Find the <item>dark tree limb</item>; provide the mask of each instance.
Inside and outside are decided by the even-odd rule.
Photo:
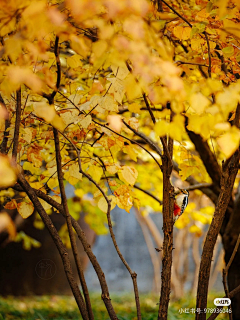
[[[74,279],[72,270],[67,250],[63,244],[61,239],[58,234],[58,233],[51,220],[42,206],[36,194],[24,177],[20,172],[18,176],[18,181],[20,185],[27,194],[34,206],[37,211],[41,217],[53,240],[58,250],[61,257],[66,275],[71,288],[79,309],[84,320],[88,320],[88,316],[83,298],[76,282]]]
[[[173,239],[173,206],[174,202],[171,196],[174,190],[170,182],[170,178],[172,169],[172,164],[169,160],[168,156],[163,155],[162,160],[163,184],[163,229],[164,235],[163,248],[162,271],[161,279],[162,277],[161,289],[161,293],[159,303],[158,320],[166,320],[168,313],[168,307],[170,298],[171,284],[171,273],[172,261]]]
[[[202,137],[198,134],[194,133],[194,132],[189,130],[186,128],[188,135],[190,139],[193,143],[197,152],[198,152],[201,159],[207,171],[215,186],[216,191],[219,192],[220,188],[221,169],[220,168],[218,164],[217,160],[215,156],[210,149],[209,145],[208,145],[207,141],[204,141]]]
[[[200,265],[198,285],[197,300],[196,307],[202,310],[207,307],[207,303],[208,287],[212,256],[214,247],[217,239],[218,234],[220,231],[224,216],[230,200],[235,179],[238,171],[238,166],[240,154],[238,149],[231,158],[231,160],[227,167],[223,168],[221,179],[221,190],[218,199],[215,211],[212,222],[209,228],[206,239],[204,244],[202,256]],[[206,314],[202,313],[200,314],[196,314],[196,320],[206,320]]]

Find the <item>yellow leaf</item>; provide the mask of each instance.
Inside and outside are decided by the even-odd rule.
[[[115,100],[121,104],[122,104],[122,100],[125,92],[125,88],[122,80],[117,78],[109,78],[108,80],[112,83],[109,85],[109,89],[108,91],[109,93],[113,93],[114,97]]]
[[[195,233],[197,237],[200,237],[202,234],[202,229],[199,227],[195,225],[194,225],[190,227],[189,230],[191,233]]]
[[[221,137],[217,139],[217,143],[218,143],[221,149],[221,150],[225,155],[228,159],[239,147],[240,136],[240,132],[236,127],[232,127],[230,131],[221,136]]]
[[[138,174],[137,170],[133,167],[129,166],[124,166],[120,172],[118,173],[120,180],[124,182],[133,186],[137,180]]]
[[[190,39],[191,32],[191,28],[189,27],[176,26],[175,28],[174,26],[173,34],[178,38],[181,40],[185,40]]]
[[[19,213],[22,217],[24,219],[28,218],[33,212],[34,211],[34,207],[33,207],[32,203],[24,202],[20,202],[22,203],[18,203],[17,208],[17,209]]]
[[[84,129],[87,129],[90,124],[91,124],[92,120],[92,119],[91,115],[88,115],[81,120],[79,122]]]
[[[69,172],[70,176],[76,178],[78,180],[82,180],[82,175],[79,171],[79,167],[78,163],[74,163],[73,165],[69,166]]]
[[[66,126],[67,126],[72,123],[78,122],[79,120],[79,111],[75,109],[74,110],[66,111],[68,112],[61,113],[60,117],[62,118]]]
[[[133,161],[137,162],[137,155],[134,150],[134,147],[131,145],[127,145],[123,148],[123,152],[124,152],[129,155],[129,156]]]
[[[23,83],[25,84],[35,92],[40,92],[42,87],[42,82],[39,77],[35,74],[29,69],[25,67],[15,66],[9,66],[7,74],[7,79],[8,77],[10,83],[14,84],[17,88],[18,87]]]
[[[123,125],[123,123],[121,119],[121,116],[117,115],[108,115],[107,120],[110,128],[116,132],[120,133],[121,131],[121,129]]]
[[[5,188],[14,185],[16,181],[17,177],[16,172],[14,168],[10,162],[9,158],[5,156],[1,156],[0,154],[0,187]]]
[[[121,66],[112,65],[111,68],[115,76],[119,79],[124,80],[127,76],[129,73],[129,71],[126,65],[124,64]]]
[[[35,114],[39,117],[44,119],[46,122],[50,123],[54,118],[56,114],[56,112],[53,106],[51,106],[46,102],[35,102],[33,106]]]
[[[130,111],[134,113],[140,113],[141,109],[141,106],[139,104],[135,103],[131,104],[130,104],[128,108],[129,110]]]
[[[198,39],[193,38],[192,40],[191,38],[191,46],[192,50],[198,51],[201,50],[201,49],[205,42],[204,39],[200,38],[201,39],[196,38]]]
[[[49,188],[53,190],[54,188],[58,186],[58,179],[56,178],[52,178],[47,182],[49,183],[47,183]]]
[[[22,136],[23,139],[30,144],[32,139],[32,130],[29,128],[22,128],[24,132]]]
[[[67,63],[69,67],[74,68],[79,68],[77,67],[82,66],[81,57],[78,55],[74,55],[68,58],[67,59]]]
[[[46,211],[50,209],[51,209],[52,206],[43,200],[41,199],[39,199],[39,200],[43,207],[45,211]]]
[[[160,120],[155,124],[154,129],[155,133],[159,136],[161,137],[169,133],[169,123],[164,120]]]
[[[57,129],[61,131],[63,131],[64,130],[66,126],[64,122],[61,118],[61,117],[56,114],[51,122],[51,125]]]
[[[98,208],[104,212],[105,213],[107,213],[108,207],[108,205],[106,199],[103,197],[101,197],[98,202]],[[107,199],[111,200],[111,206],[110,211],[113,210],[116,205],[117,201],[115,196],[111,195],[107,197],[109,198]]]
[[[61,197],[57,195],[52,196],[50,197],[58,203],[61,204]]]
[[[117,199],[117,204],[119,208],[124,209],[128,212],[130,212],[130,210],[133,205],[133,200],[130,188],[128,186],[124,185],[123,185],[116,189],[114,193]]]
[[[139,83],[137,83],[133,75],[131,74],[129,74],[124,81],[124,85],[128,99],[131,101],[142,96],[142,91],[140,86]]]
[[[190,104],[192,109],[198,114],[202,114],[207,106],[209,106],[211,103],[202,93],[198,92],[191,95],[190,100]]]
[[[106,41],[104,40],[101,40],[94,42],[92,46],[92,50],[94,54],[94,60],[100,57],[104,54],[107,49],[108,45]]]
[[[102,168],[94,165],[90,166],[90,167],[87,173],[91,175],[94,180],[94,181],[98,183],[100,180],[103,173],[103,172]]]
[[[114,100],[112,96],[108,95],[106,95],[106,96],[101,99],[100,98],[99,105],[100,107],[104,109],[109,111],[118,112],[118,106]],[[98,110],[97,108],[96,110]]]
[[[75,195],[81,199],[83,197],[85,193],[82,189],[75,189],[74,194],[75,192]]]

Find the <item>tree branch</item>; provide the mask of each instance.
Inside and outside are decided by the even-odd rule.
[[[240,155],[239,149],[237,150],[231,160],[228,166],[224,168],[222,173],[221,180],[221,191],[219,195],[215,211],[212,222],[209,228],[206,239],[204,244],[200,267],[199,274],[198,287],[196,307],[202,310],[207,307],[207,301],[209,278],[213,251],[217,238],[218,234],[220,231],[221,227],[227,207],[231,198],[233,186],[238,170],[238,166]],[[202,313],[200,314],[196,314],[196,320],[206,320],[206,314]]]
[[[88,314],[89,320],[93,320],[94,318],[93,312],[92,310],[91,303],[88,290],[83,271],[83,268],[78,254],[78,250],[74,233],[73,232],[71,219],[68,207],[66,194],[65,192],[65,188],[63,182],[62,161],[60,149],[59,135],[57,129],[53,128],[55,147],[56,156],[57,170],[59,186],[61,194],[63,208],[65,212],[66,219],[69,235],[70,240],[74,258],[83,292],[85,299]]]
[[[17,154],[19,142],[19,136],[21,117],[21,88],[17,90],[16,95],[16,115],[15,126],[13,142],[13,146],[12,155],[16,160],[17,162]]]
[[[18,181],[21,186],[28,196],[32,202],[36,210],[41,217],[51,236],[57,248],[62,259],[64,268],[66,275],[74,296],[76,300],[78,307],[84,320],[88,320],[88,316],[83,298],[77,284],[74,279],[72,270],[67,250],[64,246],[60,237],[50,218],[45,211],[38,199],[36,194],[24,177],[20,172],[18,176]]]

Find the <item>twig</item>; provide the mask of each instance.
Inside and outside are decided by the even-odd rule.
[[[89,320],[93,320],[95,318],[94,317],[89,296],[89,294],[84,275],[83,270],[80,259],[78,254],[78,250],[74,233],[73,232],[71,219],[68,207],[66,194],[64,185],[63,180],[62,163],[61,165],[62,159],[60,149],[59,135],[57,129],[53,128],[55,147],[57,167],[58,180],[61,194],[63,209],[64,207],[69,236],[74,257],[78,273],[86,303]]]
[[[171,6],[164,0],[160,0],[170,9],[178,16],[184,21],[191,27],[192,27],[192,24],[185,18],[180,14]]]
[[[205,30],[203,33],[205,36],[207,44],[208,52],[209,63],[208,70],[208,75],[210,79],[211,77],[211,63],[212,65],[211,60],[211,58],[210,45],[207,33],[206,32]]]
[[[178,61],[173,62],[177,64],[179,63],[180,64],[185,64],[194,65],[198,66],[209,67],[208,65],[199,63],[191,62],[186,62],[178,60]]]
[[[161,205],[162,205],[162,201],[155,196],[151,193],[149,191],[145,190],[140,187],[136,185],[134,185],[134,189],[135,188],[141,191],[151,197],[155,200]]]
[[[17,154],[19,142],[19,133],[20,129],[21,115],[21,88],[17,90],[16,95],[16,113],[15,128],[14,132],[13,145],[12,155],[17,161]]]
[[[159,167],[161,170],[161,166],[160,164],[157,160],[151,153],[152,152],[150,152],[140,144],[137,142],[118,133],[106,126],[106,124],[102,124],[94,120],[92,120],[92,121],[100,126],[101,126],[108,129],[108,130],[121,137],[129,141],[133,144],[136,144],[137,145],[145,151],[152,157]]]
[[[145,93],[143,93],[143,96],[145,104],[148,110],[152,120],[155,125],[156,121],[156,120],[154,115],[151,109],[149,102],[148,103],[147,97]]]
[[[160,157],[162,157],[162,151],[156,143],[154,142],[149,138],[142,133],[141,133],[137,131],[129,125],[123,120],[122,121],[128,129],[130,129],[133,133],[134,131],[134,134],[140,137],[144,140],[145,140],[148,145],[154,150],[155,150]]]

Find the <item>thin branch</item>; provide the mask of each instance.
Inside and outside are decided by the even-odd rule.
[[[19,141],[19,136],[21,117],[21,88],[17,90],[16,95],[16,113],[15,128],[14,132],[13,145],[12,155],[17,161],[17,156]]]
[[[59,36],[56,36],[54,49],[55,59],[56,57],[57,73],[56,88],[57,89],[53,91],[51,95],[51,101],[53,101],[49,104],[52,104],[55,96],[58,91],[59,87],[60,87],[61,79],[61,64],[59,54]]]
[[[207,44],[208,52],[209,63],[208,68],[208,75],[210,79],[211,77],[211,63],[212,65],[211,61],[211,58],[210,45],[208,36],[205,30],[203,33],[205,36]]]
[[[133,144],[136,144],[137,145],[150,155],[152,157],[159,167],[161,170],[161,166],[160,164],[157,160],[151,153],[152,152],[150,152],[139,143],[118,133],[106,126],[106,124],[102,124],[94,120],[92,120],[92,121],[100,126],[101,126],[108,129],[108,130],[121,137],[129,141]]]
[[[151,117],[153,123],[154,123],[155,125],[156,121],[155,117],[151,109],[151,107],[147,99],[146,93],[143,93],[143,96],[145,104],[148,110]]]
[[[178,60],[179,61],[176,61],[173,63],[180,64],[194,65],[198,66],[209,67],[208,65],[199,63],[191,62],[186,62]]]
[[[185,18],[180,14],[171,6],[164,0],[160,0],[170,9],[178,16],[184,21],[192,28],[192,24]]]
[[[162,151],[157,144],[158,143],[153,142],[150,138],[145,135],[144,134],[137,131],[129,125],[122,119],[122,121],[127,128],[131,130],[134,134],[140,137],[144,140],[145,140],[148,145],[154,150],[155,150],[160,157],[162,157]]]
[[[144,189],[143,189],[140,187],[136,185],[134,185],[134,189],[135,188],[141,191],[151,197],[155,200],[161,205],[162,205],[162,201],[159,199],[154,195],[148,191]]]
[[[55,147],[57,167],[58,180],[59,184],[60,191],[61,193],[62,203],[65,213],[69,236],[73,253],[80,281],[85,299],[89,320],[93,320],[94,318],[93,312],[92,310],[90,298],[84,275],[83,270],[78,252],[75,236],[73,232],[72,226],[71,219],[67,202],[67,198],[66,196],[65,189],[63,181],[62,162],[62,159],[60,149],[59,135],[57,129],[53,128]]]

